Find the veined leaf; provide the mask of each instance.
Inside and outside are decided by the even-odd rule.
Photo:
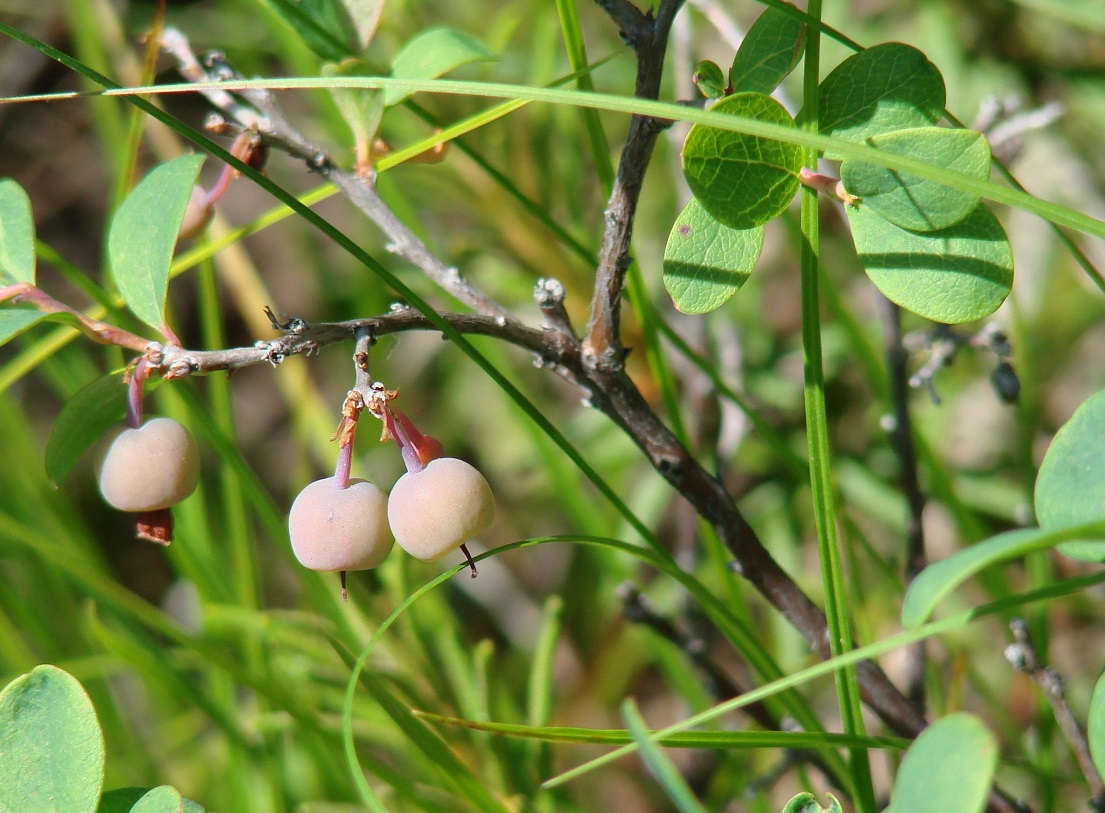
[[[170,265],[179,230],[204,156],[191,155],[180,157],[156,167],[126,197],[113,217],[108,236],[108,253],[112,278],[131,311],[141,320],[159,331],[164,323],[164,309]]]
[[[738,50],[729,73],[730,85],[734,92],[750,91],[771,94],[797,65],[801,57],[805,26],[797,18],[770,6],[764,10],[749,29]]]
[[[945,103],[945,86],[939,71],[920,50],[901,43],[884,43],[858,52],[837,66],[822,82],[819,91],[819,117],[821,133],[856,142],[863,142],[869,137],[897,130],[934,124],[942,114]],[[827,158],[839,158],[830,151],[825,153]]]
[[[722,224],[734,229],[748,229],[764,224],[784,211],[796,194],[799,184],[797,175],[801,165],[801,149],[791,144],[695,124],[690,130],[683,146],[683,169],[691,190],[706,211]],[[740,93],[721,99],[710,111],[738,115],[793,127],[793,120],[782,106],[770,97],[760,93]]]

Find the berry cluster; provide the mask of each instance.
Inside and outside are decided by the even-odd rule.
[[[420,433],[407,416],[386,404],[394,394],[375,388],[368,407],[384,424],[384,439],[393,439],[398,445],[407,469],[388,496],[366,480],[349,477],[353,439],[359,413],[367,404],[355,390],[347,400],[343,422],[335,436],[342,438],[335,476],[312,482],[296,497],[289,515],[289,532],[293,551],[301,564],[313,570],[342,572],[343,582],[345,571],[369,569],[381,564],[395,543],[420,560],[434,561],[459,548],[466,554],[473,577],[477,574],[465,543],[490,525],[494,517],[494,500],[489,484],[477,469],[461,459],[446,457],[438,440]]]
[[[350,392],[344,404],[342,421],[333,439],[339,439],[339,456],[334,476],[311,482],[296,496],[289,513],[288,526],[292,550],[300,563],[311,570],[341,573],[344,596],[345,571],[372,569],[383,562],[396,542],[413,557],[426,561],[437,560],[460,547],[475,577],[476,570],[465,543],[489,526],[494,518],[494,497],[486,478],[474,467],[461,459],[446,457],[439,441],[418,431],[408,417],[388,404],[397,395],[377,384],[369,388],[367,400],[358,389]],[[142,382],[148,373],[144,359],[131,371],[127,423],[107,436],[97,457],[99,485],[104,499],[115,508],[138,515],[138,536],[166,544],[172,539],[171,507],[195,491],[199,478],[199,454],[194,438],[178,421],[163,417],[142,421]],[[383,439],[396,441],[407,469],[389,495],[367,480],[350,477],[354,439],[359,416],[366,407],[384,424]]]

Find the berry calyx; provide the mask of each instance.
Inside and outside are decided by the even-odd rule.
[[[308,569],[327,572],[350,571],[370,569],[382,563],[393,547],[393,539],[387,523],[387,496],[374,484],[359,478],[349,478],[347,488],[339,488],[334,477],[327,477],[311,483],[302,490],[293,503],[289,513],[289,533],[293,551],[298,561]]]
[[[119,427],[106,437],[99,456],[98,478],[101,494],[108,503],[119,510],[134,513],[143,513],[159,511],[181,502],[196,489],[199,478],[199,451],[194,439],[185,427],[171,418],[157,417],[136,428]]]

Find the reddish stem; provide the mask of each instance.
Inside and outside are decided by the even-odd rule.
[[[133,429],[137,429],[142,425],[143,417],[143,396],[144,382],[150,375],[149,363],[145,357],[139,359],[131,373],[128,385],[127,412],[125,421],[127,426]]]
[[[343,426],[340,432],[340,438],[339,453],[335,469],[334,480],[335,489],[343,490],[349,487],[355,435],[359,414],[354,412],[345,416]]]
[[[408,473],[416,473],[422,471],[425,467],[415,446],[402,421],[397,421],[395,412],[390,409],[385,409],[385,421],[388,430],[399,446],[404,463]],[[410,425],[409,421],[405,422]]]

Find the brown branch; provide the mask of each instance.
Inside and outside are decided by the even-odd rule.
[[[150,341],[119,327],[94,319],[55,299],[40,289],[26,283],[16,283],[0,289],[0,303],[9,301],[13,304],[27,303],[44,314],[65,314],[75,320],[75,328],[89,338],[98,343],[115,345],[139,352],[145,351]]]
[[[631,261],[629,254],[634,219],[646,172],[657,136],[668,123],[651,117],[632,116],[605,214],[605,230],[599,254],[585,349],[588,358],[593,364],[620,367],[624,356],[620,336],[620,307],[626,272]],[[637,57],[636,98],[658,99],[670,27],[682,0],[662,2],[657,16],[642,15],[631,4],[600,1],[600,4],[621,28]],[[626,9],[627,5],[637,15],[636,23],[628,27],[623,18],[632,16]]]
[[[542,363],[586,391],[592,404],[606,414],[640,446],[650,462],[717,532],[735,557],[743,575],[800,631],[819,658],[830,657],[824,615],[770,556],[721,483],[702,466],[661,421],[623,370],[618,318],[634,215],[645,171],[661,122],[636,116],[631,123],[610,202],[586,341],[581,344],[571,332],[554,284],[539,286],[538,302],[551,325],[545,330],[526,327],[471,287],[455,270],[439,260],[402,224],[380,213],[378,198],[369,180],[342,170],[284,120],[268,93],[258,92],[245,96],[260,113],[255,125],[269,144],[300,158],[335,182],[346,195],[389,236],[398,251],[480,315],[441,314],[457,331],[494,336],[534,352]],[[371,329],[378,335],[405,330],[436,329],[426,317],[409,309],[370,319],[314,325],[296,321],[278,325],[286,335],[274,341],[230,351],[191,351],[163,347],[160,370],[174,376],[261,363],[278,363],[285,355],[313,352],[326,344],[351,339],[356,329]],[[657,97],[668,30],[681,0],[663,0],[656,17],[629,15],[629,3],[605,3],[621,20],[648,26],[648,34],[624,28],[638,55],[637,95],[649,98]],[[914,737],[926,722],[872,662],[859,665],[858,674],[864,698],[896,733]]]
[[[331,160],[326,150],[307,139],[285,117],[272,92],[264,89],[252,89],[241,94],[250,106],[242,105],[236,97],[220,89],[202,91],[207,99],[226,116],[262,136],[266,144],[304,161],[310,169],[334,183],[352,203],[376,225],[388,240],[387,250],[407,260],[446,292],[477,313],[511,319],[507,310],[471,285],[456,268],[445,263],[430,250],[418,236],[399,219],[377,193],[373,177],[343,169]],[[219,54],[210,55],[212,70],[205,70],[195,57],[185,36],[176,29],[168,28],[162,36],[162,48],[176,59],[180,71],[189,81],[208,82],[240,78]]]
[[[906,529],[905,566],[906,583],[911,583],[927,564],[922,520],[926,499],[920,483],[909,402],[909,374],[907,369],[908,353],[903,343],[900,306],[879,294],[880,315],[883,323],[884,351],[887,366],[892,425],[888,433],[891,444],[898,458],[900,487],[907,501],[909,512]],[[906,694],[919,710],[925,709],[924,678],[926,659],[925,641],[918,641],[906,649]]]

